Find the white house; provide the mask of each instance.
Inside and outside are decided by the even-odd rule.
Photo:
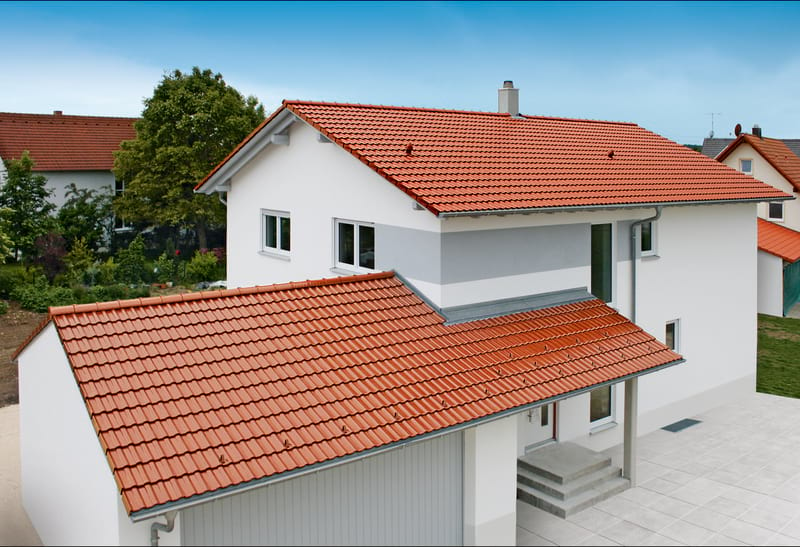
[[[625,440],[624,486],[636,481],[636,436],[752,392],[755,384],[756,316],[756,280],[756,205],[790,196],[633,124],[519,115],[517,90],[508,81],[500,91],[500,113],[287,101],[198,185],[198,192],[222,193],[228,208],[228,285],[228,291],[52,309],[46,322],[19,351],[23,503],[44,543],[144,544],[160,522],[162,543],[199,544],[511,544],[515,540],[516,499],[527,487],[518,483],[517,461],[536,456],[538,447],[603,449]],[[59,459],[44,451],[59,445]]]
[[[121,182],[116,184],[113,172],[113,152],[118,150],[122,141],[135,139],[136,135],[133,125],[138,118],[64,115],[60,110],[52,114],[0,113],[0,160],[19,159],[24,151],[28,151],[35,163],[34,172],[47,176],[47,186],[52,192],[50,201],[60,208],[64,204],[67,185],[74,183],[78,188],[122,192]],[[5,169],[0,161],[0,172]]]
[[[759,222],[758,281],[758,312],[779,316],[786,315],[789,309],[800,300],[800,262],[791,249],[800,247],[800,201],[772,201],[758,204],[758,217],[770,222]],[[784,140],[763,137],[760,128],[754,128],[754,134],[741,133],[718,154],[716,159],[726,165],[751,176],[795,197],[800,190],[800,159]]]

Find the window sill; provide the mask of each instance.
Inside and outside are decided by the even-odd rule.
[[[375,273],[380,270],[360,269],[347,269],[339,267],[333,267],[329,269],[333,273],[340,275],[362,275],[366,274]]]
[[[650,260],[659,259],[660,257],[661,256],[656,253],[652,253],[648,254],[643,254],[639,257],[643,260]]]
[[[619,424],[615,421],[611,421],[592,427],[590,426],[589,436],[591,436],[616,427]]]
[[[290,255],[265,250],[261,250],[258,254],[260,255],[278,259],[286,261],[290,261],[291,259]]]

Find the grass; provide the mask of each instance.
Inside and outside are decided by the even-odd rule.
[[[800,398],[800,319],[788,318],[782,318],[759,314],[758,319],[758,358],[756,390],[759,392],[796,398]]]

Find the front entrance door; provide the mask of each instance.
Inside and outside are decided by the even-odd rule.
[[[552,441],[555,439],[555,407],[553,403],[545,405],[531,409],[527,412],[528,423],[526,426],[526,436],[525,451],[526,453]]]

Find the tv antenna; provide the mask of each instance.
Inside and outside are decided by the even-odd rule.
[[[719,116],[723,113],[716,113],[712,112],[707,114],[711,116],[711,131],[709,135],[709,139],[714,137],[714,117],[715,115]]]

